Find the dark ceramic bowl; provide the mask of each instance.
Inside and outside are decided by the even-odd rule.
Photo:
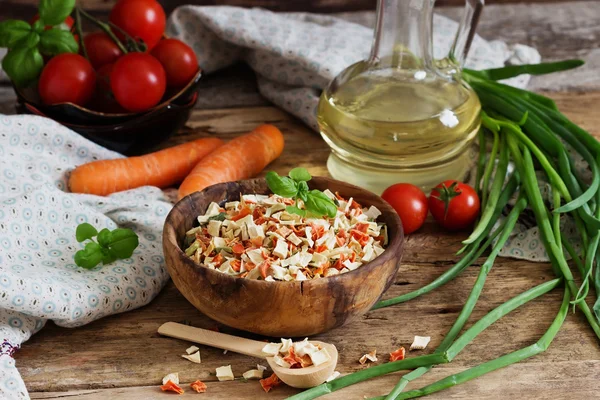
[[[15,88],[17,96],[16,109],[18,113],[25,113],[39,115],[53,119],[85,137],[105,147],[127,155],[137,155],[147,152],[168,138],[185,124],[197,100],[198,94],[198,89],[202,73],[200,69],[187,86],[175,93],[166,92],[166,99],[154,107],[144,112],[138,113],[106,113],[93,110],[70,103],[62,103],[49,106],[41,103],[36,90],[22,90]]]

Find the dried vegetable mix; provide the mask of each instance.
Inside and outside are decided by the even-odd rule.
[[[450,281],[481,256],[485,251],[489,251],[470,294],[457,319],[433,354],[408,358],[376,366],[341,377],[290,397],[295,400],[313,399],[374,377],[401,370],[412,370],[401,378],[388,395],[376,399],[406,399],[424,396],[459,384],[541,353],[547,349],[562,326],[570,307],[577,308],[582,312],[595,334],[600,338],[600,301],[597,297],[591,310],[587,303],[590,285],[600,294],[600,272],[597,255],[600,237],[600,143],[586,131],[573,123],[558,110],[555,103],[545,96],[505,85],[496,81],[523,74],[542,74],[574,68],[582,64],[578,59],[560,62],[508,67],[484,71],[463,70],[463,77],[477,93],[482,103],[482,128],[479,134],[480,152],[477,168],[477,188],[480,194],[482,214],[478,223],[460,251],[462,259],[432,282],[413,292],[379,302],[373,309],[382,308],[407,301],[436,289]],[[421,388],[405,392],[406,385],[426,373],[435,365],[451,362],[477,335],[504,316],[526,303],[558,287],[565,291],[554,320],[536,343],[452,375]],[[460,335],[475,306],[499,251],[506,242],[525,207],[532,210],[556,278],[533,287],[495,308]],[[561,218],[564,214],[575,220],[582,245],[581,252],[561,233]],[[578,154],[587,164],[592,176],[591,180],[586,180],[575,166],[574,153]],[[535,171],[541,174],[551,187],[549,198],[545,199]],[[492,229],[507,208],[511,210],[497,228]],[[487,153],[486,141],[492,137],[491,153]],[[511,161],[515,165],[514,172],[508,174]],[[516,203],[510,207],[509,199],[517,197]],[[567,263],[566,254],[572,258],[572,264]]]

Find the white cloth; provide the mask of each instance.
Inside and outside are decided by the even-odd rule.
[[[0,399],[28,398],[27,391],[15,367],[12,352],[50,320],[60,326],[76,327],[105,316],[133,309],[146,304],[157,295],[168,279],[162,252],[161,236],[164,219],[171,207],[158,188],[146,187],[119,193],[106,197],[67,193],[67,174],[77,165],[94,160],[121,157],[116,153],[105,149],[51,120],[35,116],[0,116],[0,342]],[[74,253],[83,247],[75,238],[76,225],[87,221],[99,229],[106,228],[129,227],[138,234],[140,244],[131,258],[88,270],[76,266],[73,260]]]

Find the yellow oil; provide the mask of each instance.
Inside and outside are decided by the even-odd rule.
[[[363,63],[359,63],[343,72],[323,93],[318,106],[318,121],[321,133],[333,150],[328,166],[333,176],[380,193],[389,184],[401,181],[414,183],[425,188],[433,186],[442,179],[461,179],[456,175],[466,172],[471,156],[467,153],[479,127],[480,102],[472,89],[460,82],[429,72],[415,70],[385,69],[367,70]]]

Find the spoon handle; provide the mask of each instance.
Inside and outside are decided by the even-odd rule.
[[[266,355],[261,351],[266,343],[230,335],[200,328],[190,326],[173,322],[166,322],[158,328],[158,333],[162,335],[185,340],[242,354],[258,358],[265,359]]]

